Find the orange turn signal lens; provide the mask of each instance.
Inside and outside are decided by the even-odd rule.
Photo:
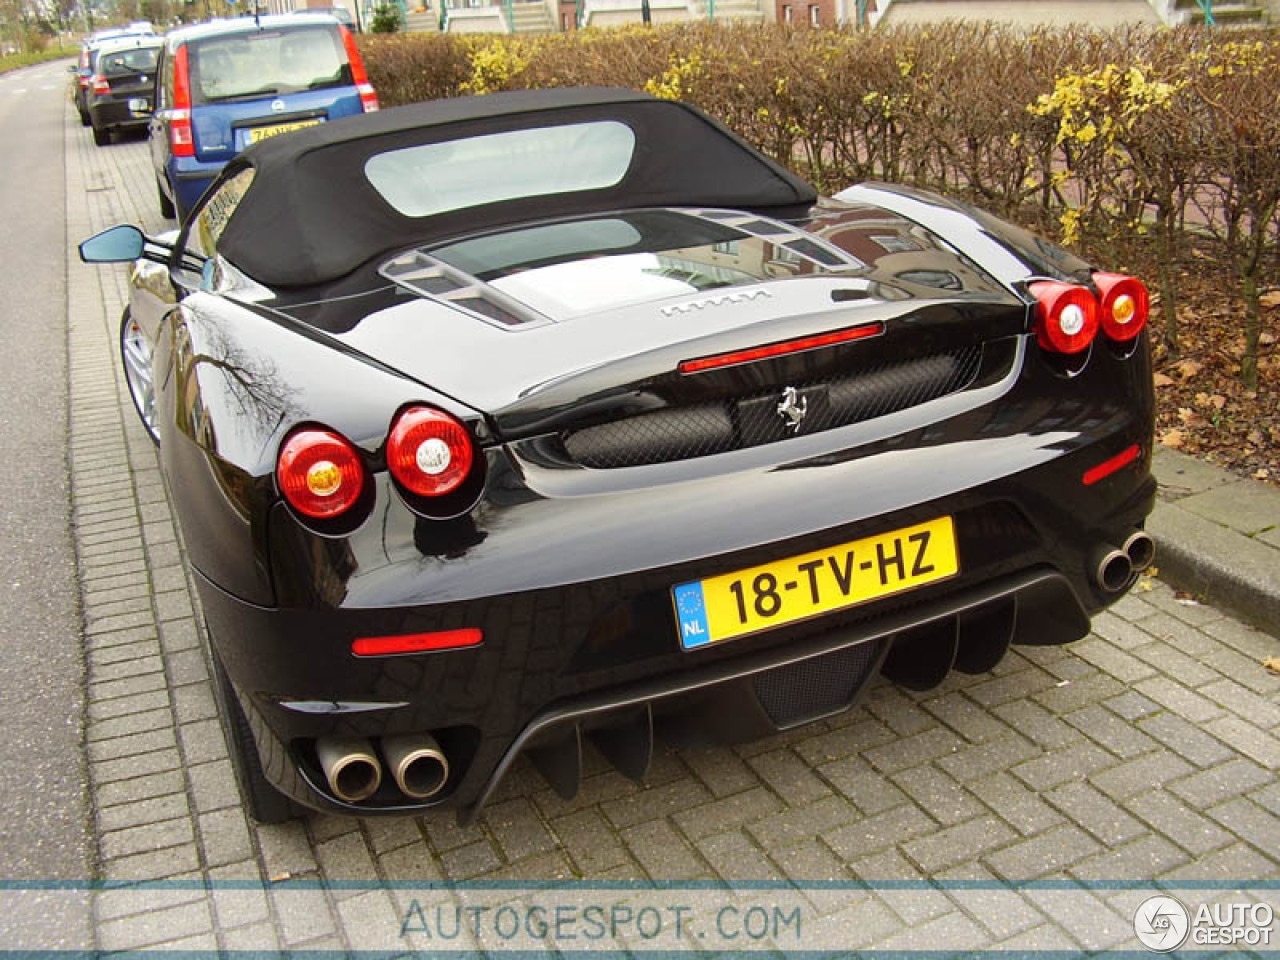
[[[1144,285],[1135,278],[1120,274],[1106,273],[1095,273],[1092,278],[1101,296],[1101,326],[1105,335],[1114,341],[1123,342],[1132,340],[1138,336],[1146,324],[1149,316],[1149,295]]]

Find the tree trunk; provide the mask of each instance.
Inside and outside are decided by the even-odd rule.
[[[1258,390],[1258,353],[1261,330],[1261,321],[1259,293],[1256,277],[1249,273],[1243,277],[1243,289],[1245,301],[1245,346],[1241,364],[1241,380],[1246,389],[1253,391]]]

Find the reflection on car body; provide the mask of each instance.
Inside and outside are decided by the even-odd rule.
[[[907,188],[864,183],[829,200],[693,108],[624,90],[583,89],[506,94],[398,108],[258,142],[228,164],[175,239],[118,227],[81,246],[88,261],[140,259],[122,334],[130,391],[155,439],[206,613],[220,708],[247,807],[260,820],[282,819],[304,808],[364,816],[452,806],[473,818],[521,753],[566,797],[577,788],[586,740],[628,777],[644,777],[656,737],[725,741],[759,737],[847,709],[878,673],[915,690],[995,666],[1010,645],[1073,642],[1153,558],[1143,523],[1152,506],[1153,399],[1144,289],[966,205]]]

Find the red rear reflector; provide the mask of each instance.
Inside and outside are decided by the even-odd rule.
[[[1077,354],[1087,349],[1095,338],[1099,323],[1099,307],[1097,299],[1091,291],[1078,285],[1053,281],[1043,281],[1030,284],[1029,290],[1036,299],[1036,330],[1040,346],[1049,351],[1066,354]]]
[[[1101,295],[1101,328],[1110,339],[1121,342],[1130,341],[1139,335],[1147,322],[1149,314],[1149,295],[1144,285],[1135,278],[1115,273],[1095,273],[1092,278]]]
[[[1139,445],[1134,444],[1116,455],[1088,470],[1083,475],[1083,484],[1087,486],[1096,483],[1138,459],[1141,452]]]
[[[689,374],[762,360],[877,336],[883,333],[885,328],[883,323],[874,323],[861,326],[708,357],[680,362],[677,370],[682,374]]]
[[[391,636],[358,638],[352,642],[352,653],[357,656],[379,656],[470,647],[481,644],[483,637],[482,630],[474,627],[447,631]]]

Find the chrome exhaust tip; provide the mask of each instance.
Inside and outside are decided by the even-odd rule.
[[[1105,591],[1114,593],[1126,588],[1133,574],[1133,565],[1128,554],[1122,550],[1109,546],[1103,546],[1095,552],[1092,565],[1092,574],[1094,582]]]
[[[1128,556],[1133,570],[1137,572],[1144,570],[1153,562],[1155,554],[1155,545],[1153,539],[1144,531],[1136,529],[1125,541],[1121,548],[1124,553]]]
[[[446,756],[435,739],[429,734],[411,734],[385,738],[381,742],[382,752],[392,776],[400,790],[407,796],[414,799],[425,799],[435,795],[446,785],[449,772],[449,764]]]
[[[316,745],[317,755],[331,791],[338,799],[350,803],[355,803],[368,798],[378,789],[382,779],[382,766],[368,739],[354,737],[321,738]]]

